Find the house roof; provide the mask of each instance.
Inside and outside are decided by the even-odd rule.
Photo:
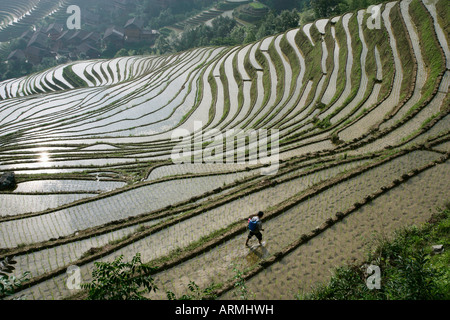
[[[110,37],[114,37],[123,38],[124,36],[124,30],[121,28],[113,26],[113,27],[108,28],[105,32],[103,36],[103,39]]]
[[[36,33],[45,33],[44,27],[40,26],[42,27],[35,28],[34,31]]]
[[[39,48],[34,46],[30,46],[25,50],[25,54],[28,55],[35,55],[42,56],[47,53],[48,53],[48,51],[41,48]]]
[[[124,27],[124,28],[128,28],[133,26],[138,28],[141,29],[143,28],[144,22],[142,20],[135,17],[127,21],[127,22]]]
[[[29,29],[27,30],[21,34],[20,38],[25,39],[30,39],[32,37],[33,33],[33,31]]]
[[[24,53],[21,49],[17,49],[13,51],[8,55],[7,60],[14,59],[24,59],[26,58]]]
[[[100,53],[98,49],[86,43],[82,43],[81,45],[77,46],[77,50],[81,53],[86,53],[91,50],[97,52],[95,53]]]
[[[27,46],[36,45],[40,46],[45,47],[46,45],[47,36],[44,34],[40,32],[35,32],[29,41],[27,45]]]
[[[87,36],[90,33],[84,30],[79,30],[75,32],[68,40],[74,40],[76,39],[81,40]]]
[[[63,28],[62,24],[58,23],[53,23],[51,24],[50,24],[46,31],[46,33],[54,32],[54,31],[58,32],[62,32]]]
[[[75,32],[74,30],[66,30],[62,32],[62,34],[55,40],[67,40],[72,37]]]
[[[85,41],[90,40],[96,42],[101,38],[100,34],[96,32],[92,32],[88,33],[83,39],[82,37],[82,41]]]

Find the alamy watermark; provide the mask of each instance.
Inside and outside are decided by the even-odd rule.
[[[367,274],[370,275],[366,280],[366,284],[369,290],[377,289],[381,289],[381,271],[379,266],[375,265],[369,265],[366,271]]]
[[[174,130],[171,137],[171,141],[176,143],[171,153],[171,159],[174,164],[184,164],[188,163],[195,164],[241,164],[256,165],[261,164],[265,166],[260,171],[264,175],[273,175],[277,173],[279,166],[279,131],[274,129],[269,130],[265,129],[252,130],[229,129],[224,132],[217,129],[210,129],[203,132],[203,125],[201,121],[194,121],[194,129],[192,132],[186,129],[178,129]]]
[[[368,19],[367,22],[367,26],[369,30],[373,30],[375,29],[380,30],[381,28],[381,5],[374,5],[367,8],[367,13],[371,15]]]
[[[69,275],[66,281],[66,287],[70,290],[80,290],[81,288],[81,284],[82,280],[81,275],[81,271],[79,267],[74,265],[72,265],[67,268],[66,273]]]
[[[81,29],[81,10],[79,6],[75,5],[71,5],[67,7],[66,13],[71,14],[68,18],[66,22],[66,25],[69,30],[76,29],[78,30]]]

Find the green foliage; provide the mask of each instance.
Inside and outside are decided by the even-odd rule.
[[[129,56],[128,50],[124,48],[122,48],[115,54],[114,58],[120,57]]]
[[[234,285],[235,288],[237,288],[237,294],[235,291],[234,295],[239,297],[242,300],[248,300],[249,297],[251,293],[248,290],[246,285],[246,281],[244,277],[244,273],[239,269],[235,266],[233,266],[233,271],[235,274],[233,279],[236,281]]]
[[[327,105],[322,102],[317,102],[315,106],[317,108],[315,109],[323,110],[326,106]]]
[[[195,28],[188,29],[183,32],[179,38],[171,35],[161,35],[156,42],[155,47],[158,53],[178,52],[190,49],[190,48],[208,46],[230,46],[246,44],[259,40],[267,36],[277,34],[298,26],[300,17],[298,11],[295,9],[291,11],[284,11],[277,15],[273,12],[269,12],[262,20],[255,25],[245,26],[241,26],[233,19],[221,16],[213,20],[212,26],[202,25]]]
[[[338,11],[337,8],[338,4],[342,1],[336,0],[312,0],[311,2],[311,6],[314,11],[316,18],[326,17],[330,16],[334,14]]]
[[[297,10],[294,8],[291,12],[286,10],[277,15],[273,12],[269,12],[265,18],[258,25],[258,30],[256,36],[258,40],[264,38],[264,37],[281,33],[293,28],[298,27],[300,17]]]
[[[264,4],[257,2],[253,2],[249,4],[249,6],[255,9],[263,9],[267,7],[267,6],[264,5]]]
[[[323,118],[325,119],[320,120],[317,118],[313,118],[314,122],[314,123],[318,128],[323,129],[329,128],[331,126],[331,122],[329,117]]]
[[[72,69],[72,66],[68,66],[63,69],[63,77],[72,85],[76,88],[87,87],[87,83],[77,75],[76,74]]]
[[[413,20],[422,22],[417,27],[424,60],[428,73],[428,79],[422,90],[422,94],[426,97],[431,94],[434,89],[436,80],[439,74],[445,66],[445,61],[441,55],[439,44],[436,40],[436,36],[434,34],[434,29],[432,20],[428,15],[426,10],[419,1],[413,1],[410,6],[410,13]]]
[[[154,268],[142,263],[139,252],[133,258],[131,262],[123,262],[123,256],[120,256],[110,263],[106,262],[94,262],[96,269],[92,272],[93,280],[91,283],[82,284],[82,288],[88,289],[88,300],[147,300],[143,295],[157,290],[153,278],[149,274]]]
[[[334,133],[331,137],[331,142],[336,145],[339,145],[343,143],[342,139],[341,141],[337,133]]]
[[[443,276],[443,271],[438,270],[430,264],[430,257],[425,253],[423,249],[418,250],[420,251],[415,252],[408,256],[398,256],[393,259],[391,263],[397,267],[388,269],[387,268],[389,280],[385,285],[386,298],[390,300],[398,299],[403,300],[424,300],[441,299],[445,297],[439,290],[438,278]]]
[[[301,11],[305,9],[309,8],[310,2],[310,0],[282,0],[284,1],[276,0],[260,0],[258,1],[266,5],[272,9],[278,12],[280,12],[283,10],[289,10],[295,8],[299,9]]]
[[[15,269],[13,265],[17,263],[14,259],[5,258],[4,260],[0,261],[0,298],[7,296],[10,296],[15,293],[16,289],[22,286],[25,281],[29,280],[30,273],[28,272],[23,273],[22,275],[18,277],[11,275]]]
[[[209,300],[214,299],[217,297],[215,293],[214,292],[220,285],[213,283],[209,286],[201,291],[200,287],[194,282],[192,281],[188,283],[188,288],[190,292],[189,294],[182,295],[181,297],[177,298],[175,294],[171,291],[167,291],[166,293],[168,300],[205,300],[205,299]]]
[[[344,12],[353,11],[366,8],[372,5],[381,3],[386,1],[380,0],[310,0],[310,5],[314,12],[315,18],[317,19],[334,16],[344,13]]]
[[[10,60],[8,61],[0,62],[0,81],[7,80],[5,79],[18,78],[24,76],[32,72],[33,68],[32,64],[26,61],[14,60]]]

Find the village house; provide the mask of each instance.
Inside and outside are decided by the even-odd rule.
[[[153,42],[157,39],[160,34],[159,31],[155,30],[142,30],[141,35],[141,41],[150,42],[154,43]]]
[[[133,18],[129,20],[128,20],[124,27],[125,41],[130,42],[137,42],[141,41],[141,34],[144,23],[143,21],[137,18]]]
[[[28,46],[25,50],[24,52],[27,59],[31,64],[36,65],[40,63],[44,57],[48,57],[52,56],[48,50],[34,46]]]
[[[26,57],[24,52],[20,49],[17,49],[13,51],[8,55],[7,60],[13,61],[11,60],[21,61],[26,60]]]
[[[56,40],[56,41],[52,47],[52,50],[56,52],[61,53],[61,51],[66,51],[69,43],[69,39],[73,36],[76,31],[74,30],[66,30],[61,33],[61,34]]]
[[[67,41],[67,45],[70,45],[77,46],[81,44],[83,39],[89,34],[89,32],[84,30],[76,30],[73,34]]]
[[[50,39],[54,41],[55,40],[62,34],[63,30],[64,29],[62,24],[56,23],[51,23],[45,32]]]
[[[46,49],[48,46],[48,38],[45,34],[38,31],[36,31],[31,38],[28,43],[27,46],[28,47],[32,46],[37,47],[42,49]]]
[[[86,43],[94,47],[99,48],[100,44],[101,36],[98,32],[90,32],[82,39],[82,43]]]
[[[34,32],[30,29],[29,29],[24,32],[23,32],[19,38],[19,39],[23,39],[24,40],[28,43],[33,35]]]
[[[102,49],[108,49],[108,52],[113,52],[121,49],[128,43],[137,43],[142,42],[146,44],[154,43],[160,33],[156,30],[150,30],[144,29],[146,23],[141,19],[135,17],[127,21],[123,27],[112,26],[105,30],[103,35],[98,32],[92,31],[92,28],[77,30],[67,30],[62,21],[55,22],[48,25],[30,29],[23,32],[20,37],[24,48],[19,49],[9,53],[7,60],[26,60],[35,65],[41,63],[43,58],[48,57],[54,57],[58,60],[70,59],[75,60],[86,57],[90,59],[99,58],[102,54]],[[118,10],[122,13],[130,11],[130,8],[136,5],[137,0],[97,0],[105,6],[100,9],[102,11],[111,13]],[[85,25],[92,26],[99,26],[102,22],[102,18],[98,8],[95,11],[83,10],[82,20]],[[164,1],[159,1],[162,6],[167,5],[171,0]]]
[[[78,54],[82,58],[95,59],[99,58],[101,54],[99,50],[96,48],[86,43],[83,43],[77,47],[76,50]]]
[[[118,27],[113,26],[109,28],[105,31],[105,32],[102,39],[102,44],[104,47],[108,46],[112,46],[118,48],[122,47],[124,42],[124,31],[123,29]]]
[[[159,32],[156,30],[147,30],[143,29],[144,23],[143,21],[137,18],[133,18],[128,20],[124,27],[124,32],[125,38],[123,39],[127,42],[142,42],[140,41],[148,42],[154,42],[159,35]]]

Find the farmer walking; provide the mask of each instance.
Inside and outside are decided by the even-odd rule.
[[[250,239],[255,235],[258,240],[260,245],[263,245],[262,240],[262,235],[261,231],[264,231],[261,220],[264,214],[261,210],[256,214],[258,215],[253,215],[248,218],[248,225],[249,233],[245,244],[248,248],[248,243]]]

